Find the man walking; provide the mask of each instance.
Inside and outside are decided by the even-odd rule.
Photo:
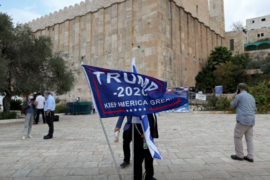
[[[46,122],[44,114],[44,110],[45,98],[40,94],[42,93],[38,93],[36,98],[35,101],[37,111],[37,115],[35,120],[35,124],[38,124],[39,123],[39,119],[40,113],[42,114],[43,124],[47,123]]]
[[[236,124],[234,134],[234,139],[236,155],[232,155],[231,158],[234,160],[246,160],[250,162],[254,162],[253,151],[253,127],[255,124],[255,114],[257,110],[255,100],[253,96],[246,92],[246,84],[242,83],[238,85],[238,87],[237,91],[234,96],[234,99],[231,103],[231,108],[236,108],[237,112],[236,120]],[[243,149],[242,138],[244,134],[247,143],[247,147],[248,155],[244,157]]]
[[[124,159],[123,163],[120,166],[123,168],[127,167],[130,163],[130,143],[132,139],[132,130],[131,126],[132,118],[131,116],[127,116],[127,121],[124,127],[123,138],[123,145]],[[115,132],[120,131],[123,121],[125,117],[126,116],[120,116],[116,125]]]
[[[44,139],[51,139],[53,138],[54,128],[53,121],[54,123],[54,116],[55,104],[55,100],[53,96],[52,96],[50,91],[45,91],[45,95],[47,98],[45,105],[44,110],[46,114],[46,120],[49,127],[49,130],[48,135],[44,136]]]

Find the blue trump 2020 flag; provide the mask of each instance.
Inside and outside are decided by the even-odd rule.
[[[137,117],[151,113],[155,113],[179,107],[187,103],[186,99],[177,96],[171,93],[166,93],[167,83],[152,77],[145,75],[122,71],[117,70],[113,70],[83,65],[84,70],[91,89],[93,98],[95,103],[96,110],[98,111],[100,117],[103,118],[119,116],[137,116]]]
[[[148,146],[149,151],[152,157],[156,159],[162,159],[162,157],[159,152],[152,137],[151,136],[149,123],[148,116],[146,115],[144,115],[139,118],[144,132],[144,137],[146,142]],[[137,73],[135,62],[135,58],[133,58],[132,63],[132,69],[133,73]],[[138,118],[137,116],[136,118]]]

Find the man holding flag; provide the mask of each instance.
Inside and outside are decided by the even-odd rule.
[[[135,59],[133,59],[132,66],[133,73],[96,67],[83,65],[87,80],[89,84],[95,107],[100,117],[100,121],[107,141],[120,179],[123,179],[117,166],[111,146],[101,118],[106,118],[120,116],[132,116],[132,123],[135,124],[134,131],[134,150],[135,154],[134,167],[134,174],[135,180],[141,180],[142,176],[142,163],[145,159],[145,164],[146,172],[145,176],[146,180],[156,179],[154,177],[153,158],[158,159],[162,159],[152,138],[158,138],[157,123],[154,113],[156,113],[180,107],[187,103],[187,100],[171,93],[166,93],[167,83],[150,76],[139,74],[137,74],[135,63]]]
[[[148,145],[146,142],[145,137],[144,131],[141,125],[141,123],[135,123],[134,126],[135,126],[134,131],[134,179],[137,180],[141,180],[142,178],[142,167],[143,159],[145,162],[145,167],[144,180],[155,180],[154,175],[153,158],[149,150]],[[150,131],[151,137],[156,138],[158,138],[158,134],[157,119],[155,114],[149,114],[147,115],[150,126]]]
[[[144,179],[147,180],[155,180],[154,176],[153,157],[149,148],[149,145],[151,149],[151,143],[148,142],[150,141],[146,139],[150,139],[154,143],[153,138],[159,138],[158,134],[157,119],[156,115],[153,113],[154,114],[150,114],[143,116],[140,117],[140,122],[139,124],[135,124],[134,137],[134,180],[141,180],[142,178],[142,167],[143,159],[145,162],[145,170]],[[135,62],[135,58],[133,58],[132,63],[132,69],[133,73],[137,73]],[[143,126],[149,126],[150,123],[150,129],[146,127]],[[150,134],[149,135],[149,130],[150,130]]]

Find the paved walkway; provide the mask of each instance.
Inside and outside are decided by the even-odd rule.
[[[253,180],[270,180],[270,115],[257,115],[257,123],[255,129],[254,139],[256,163],[240,162],[233,161],[228,157],[234,153],[233,138],[233,131],[235,123],[235,115],[220,115],[178,114],[163,114],[159,118],[159,126],[160,138],[156,142],[161,153],[164,159],[163,161],[155,161],[155,177],[160,180],[204,179]],[[96,180],[100,179],[111,180],[118,179],[117,174],[113,166],[112,160],[101,126],[96,115],[88,116],[62,116],[60,122],[55,122],[55,137],[51,140],[43,140],[42,137],[46,134],[48,129],[47,125],[40,124],[33,127],[33,139],[21,140],[23,123],[0,124],[0,180],[15,180],[19,179],[26,180]],[[119,165],[122,161],[122,141],[118,143],[114,143],[112,134],[117,118],[112,118],[103,120],[104,122]],[[130,176],[131,168],[129,168],[121,171],[125,179],[130,180]]]

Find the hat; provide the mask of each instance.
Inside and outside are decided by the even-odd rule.
[[[46,90],[45,93],[50,94],[52,93],[48,90]]]

